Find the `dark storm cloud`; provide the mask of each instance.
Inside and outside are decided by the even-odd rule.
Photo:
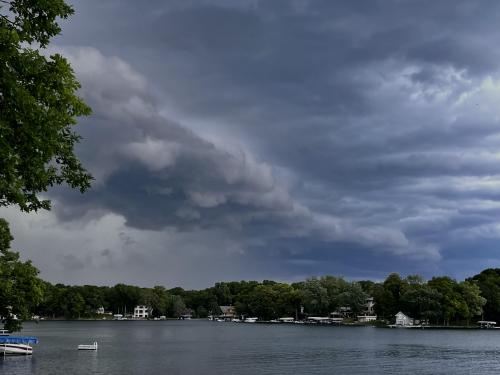
[[[84,197],[63,189],[52,191],[59,220],[87,221],[113,214],[125,219],[123,226],[114,215],[107,224],[118,234],[106,247],[110,254],[96,254],[89,262],[98,266],[105,257],[122,266],[135,259],[128,249],[144,245],[138,238],[152,230],[164,234],[148,244],[143,251],[166,262],[174,258],[186,269],[193,269],[200,250],[218,259],[230,253],[226,266],[239,276],[294,278],[317,273],[333,272],[352,277],[381,277],[388,271],[433,273],[442,270],[462,276],[465,271],[478,270],[494,255],[486,244],[483,254],[475,245],[500,237],[497,221],[500,204],[500,112],[497,104],[500,97],[498,31],[500,5],[493,1],[281,1],[86,1],[75,1],[76,16],[64,26],[64,36],[56,41],[61,52],[69,57],[82,84],[82,95],[94,109],[93,117],[82,121],[79,130],[85,138],[78,152],[96,177],[94,188]],[[83,258],[70,255],[63,259],[74,269]],[[199,283],[215,280],[217,271],[213,268]],[[464,266],[462,259],[468,251],[476,266]],[[172,255],[173,248],[185,249],[185,255]],[[140,231],[124,239],[120,232]]]
[[[274,170],[268,164],[258,161],[244,149],[232,149],[223,144],[217,145],[204,139],[182,126],[160,115],[149,93],[147,80],[136,74],[120,60],[107,58],[95,49],[68,49],[64,51],[80,75],[83,85],[82,95],[102,118],[96,116],[93,122],[84,125],[83,133],[91,147],[86,147],[82,154],[97,177],[95,188],[84,197],[68,192],[55,195],[64,205],[55,211],[64,219],[78,218],[90,211],[101,213],[103,208],[122,215],[129,226],[141,229],[161,229],[169,227],[185,230],[225,228],[227,236],[237,237],[244,243],[248,236],[262,236],[266,238],[282,238],[312,236],[329,241],[350,240],[356,243],[382,244],[403,252],[410,244],[399,230],[371,226],[354,226],[347,220],[313,212],[290,196],[287,184],[277,179]],[[119,137],[104,137],[100,128],[115,129]]]

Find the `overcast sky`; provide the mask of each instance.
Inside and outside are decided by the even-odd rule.
[[[122,282],[146,286],[160,285],[194,288],[210,286],[213,282],[245,279],[295,281],[312,275],[333,274],[352,279],[382,279],[389,273],[434,275],[445,274],[461,279],[489,267],[500,267],[500,70],[500,3],[496,1],[450,1],[370,0],[365,1],[185,0],[83,0],[73,2],[76,14],[63,24],[63,35],[55,39],[50,50],[68,57],[82,85],[81,94],[93,109],[93,115],[80,121],[77,130],[84,137],[77,152],[95,178],[92,190],[84,195],[65,188],[52,189],[53,211],[26,215],[13,208],[1,210],[11,223],[16,248],[40,268],[42,277],[52,282],[111,285]]]

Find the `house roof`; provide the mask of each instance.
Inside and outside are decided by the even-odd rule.
[[[219,306],[219,307],[223,314],[229,313],[230,312],[234,312],[234,306]]]

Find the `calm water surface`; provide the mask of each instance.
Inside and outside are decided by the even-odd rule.
[[[103,322],[42,322],[38,324],[26,323],[22,335],[37,335],[41,342],[35,346],[33,357],[14,357],[0,358],[0,374],[45,374],[49,375],[68,374],[172,374],[299,374],[500,374],[500,330],[445,331],[390,329],[380,329],[368,327],[336,327],[322,326],[241,324],[200,321],[142,321]],[[99,343],[99,352],[84,352],[75,350],[78,344],[91,343],[95,340]]]

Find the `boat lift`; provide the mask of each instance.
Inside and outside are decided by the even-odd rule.
[[[6,336],[0,336],[0,354],[3,354],[3,356],[10,355],[31,355],[33,351],[32,344],[38,344],[38,338],[30,336],[26,337]]]

